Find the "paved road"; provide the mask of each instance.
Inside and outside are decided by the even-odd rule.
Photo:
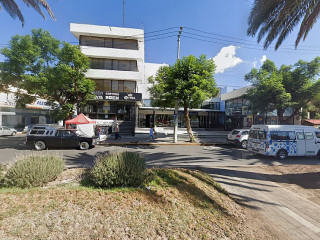
[[[47,152],[61,154],[65,158],[67,167],[89,167],[93,165],[95,155],[107,152],[119,151],[129,149],[140,153],[144,155],[149,166],[178,167],[188,167],[203,168],[239,166],[273,165],[288,164],[318,164],[320,163],[317,159],[311,158],[293,158],[281,162],[271,157],[263,157],[258,155],[254,155],[244,150],[232,147],[228,145],[216,146],[192,146],[188,145],[184,146],[178,145],[167,145],[163,146],[159,145],[142,145],[120,146],[98,146],[88,150],[66,149],[47,150],[49,151]],[[24,142],[24,136],[18,135],[16,136],[0,137],[0,163],[10,162],[16,155],[23,155],[31,151],[26,149]]]
[[[202,170],[212,175],[223,187],[227,189],[236,200],[241,204],[247,207],[255,210],[261,220],[265,223],[275,228],[275,231],[280,233],[281,239],[320,239],[320,206],[307,200],[272,181],[270,175],[256,171],[257,167],[267,165],[310,164],[320,164],[320,160],[313,158],[290,158],[281,162],[273,158],[260,156],[249,153],[245,150],[234,148],[227,145],[223,146],[186,146],[168,145],[164,146],[154,145],[137,146],[133,145],[128,147],[122,146],[97,146],[93,149],[86,151],[72,149],[58,150],[49,150],[50,153],[62,154],[66,161],[67,167],[89,167],[93,165],[95,155],[100,153],[118,151],[129,149],[140,153],[145,156],[148,166],[176,167],[193,168]],[[0,137],[0,163],[9,162],[16,154],[25,154],[31,150],[26,150],[23,144],[24,137],[18,135],[14,137]]]

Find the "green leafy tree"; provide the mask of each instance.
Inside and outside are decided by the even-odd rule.
[[[254,68],[245,76],[245,80],[251,82],[255,88],[249,90],[245,97],[251,101],[254,112],[263,112],[277,110],[278,117],[281,124],[285,121],[284,114],[286,108],[291,107],[293,110],[291,117],[295,115],[301,114],[301,108],[307,108],[308,104],[314,99],[319,92],[320,88],[320,81],[316,79],[320,69],[320,59],[318,57],[309,62],[306,62],[301,60],[292,66],[282,65],[278,70],[271,60],[266,61],[259,70]]]
[[[18,18],[22,23],[23,26],[24,24],[24,18],[20,9],[16,1],[12,0],[0,0],[0,10],[2,10],[2,7],[7,11],[12,18],[14,18],[18,17]],[[52,19],[55,19],[54,15],[49,5],[46,0],[23,0],[23,1],[29,8],[30,6],[34,9],[45,19],[46,18],[44,14],[41,9],[41,7],[45,8],[47,12],[48,12]]]
[[[65,119],[71,116],[75,105],[78,109],[92,99],[95,86],[92,80],[85,78],[85,73],[89,67],[89,60],[85,55],[81,53],[79,46],[73,46],[64,42],[60,48],[60,42],[51,36],[49,32],[40,29],[32,30],[32,35],[18,36],[13,36],[8,47],[0,51],[5,57],[5,61],[1,64],[0,83],[3,89],[8,89],[9,85],[17,88],[17,104],[22,106],[35,100],[36,96],[46,99],[54,110],[53,115],[58,119]]]
[[[257,35],[257,39],[259,43],[265,36],[264,47],[266,50],[275,39],[276,41],[275,49],[277,50],[287,36],[296,26],[300,24],[300,29],[296,39],[295,46],[297,47],[301,39],[305,40],[309,32],[318,19],[320,12],[320,1],[310,0],[284,0],[280,1],[264,0],[255,0],[248,20],[249,26],[247,32],[248,36],[253,36]]]
[[[197,58],[191,55],[189,56],[177,61],[173,66],[166,66],[159,69],[155,77],[151,77],[149,80],[152,86],[149,90],[150,91],[154,106],[169,107],[173,107],[176,100],[180,101],[178,105],[184,108],[184,117],[187,129],[191,142],[194,141],[194,137],[192,133],[189,114],[189,109],[197,107],[204,101],[209,98],[217,95],[218,91],[213,76],[215,68],[213,60],[208,60],[204,54]]]

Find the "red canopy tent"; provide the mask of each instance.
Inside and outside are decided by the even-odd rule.
[[[66,125],[75,124],[86,124],[95,123],[95,121],[90,119],[91,118],[86,117],[85,115],[81,113],[82,114],[80,114],[76,117],[70,120],[66,120],[65,123]]]

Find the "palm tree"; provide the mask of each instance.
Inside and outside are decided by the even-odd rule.
[[[22,23],[23,26],[24,24],[24,18],[20,10],[20,9],[15,0],[0,0],[0,9],[1,11],[1,6],[9,13],[12,18],[14,18],[18,17],[18,18]],[[29,8],[30,6],[33,8],[44,18],[46,18],[44,14],[41,9],[41,6],[45,8],[51,17],[51,18],[55,20],[55,18],[53,12],[52,13],[51,9],[46,0],[23,0],[23,1]]]
[[[313,26],[315,24],[320,13],[320,0],[255,0],[248,20],[249,26],[247,32],[248,35],[254,37],[257,33],[257,41],[260,42],[264,36],[265,38],[264,45],[264,49],[268,48],[272,42],[276,39],[275,51],[277,50],[287,36],[294,28],[297,25],[301,22],[300,28],[295,45],[296,49],[301,39],[305,40],[309,32]]]

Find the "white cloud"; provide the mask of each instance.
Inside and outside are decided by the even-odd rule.
[[[213,59],[217,67],[216,69],[216,73],[222,73],[227,69],[232,68],[244,61],[243,60],[235,56],[236,54],[236,49],[240,47],[232,46],[233,45],[227,47],[223,47],[220,51]]]
[[[264,54],[260,60],[261,65],[267,60],[267,56],[265,55]]]

